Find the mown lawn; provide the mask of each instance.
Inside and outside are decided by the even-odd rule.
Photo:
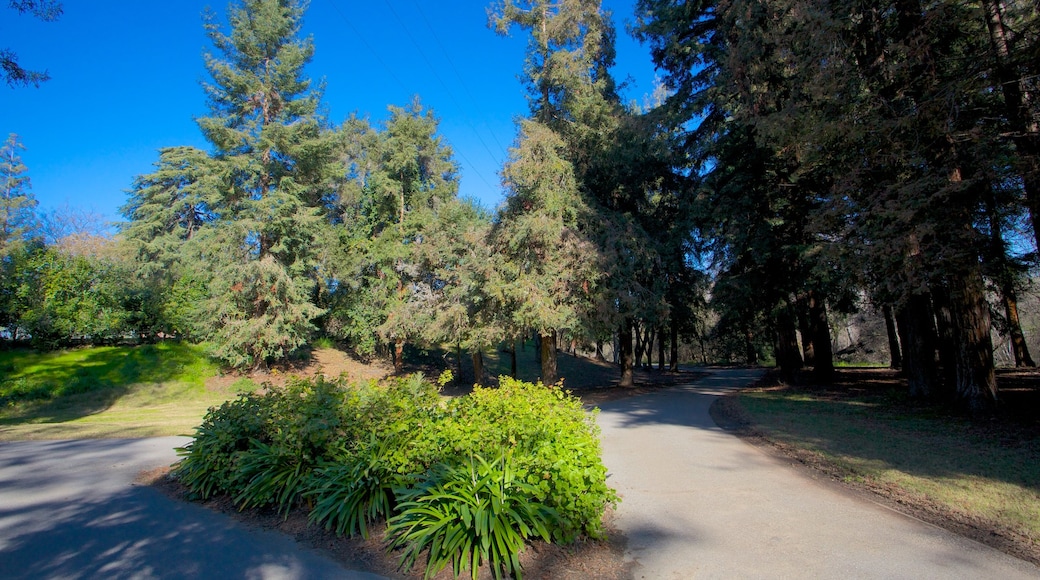
[[[231,389],[206,388],[206,380],[218,374],[219,366],[206,355],[202,346],[171,342],[133,347],[92,347],[45,353],[20,350],[0,352],[0,440],[31,439],[153,436],[191,433],[210,406],[219,404],[235,394]]]
[[[915,506],[1013,540],[1040,554],[1040,433],[1035,422],[1008,409],[998,418],[973,421],[946,408],[909,401],[902,383],[888,370],[842,370],[835,384],[824,387],[765,386],[742,392],[738,402],[750,415],[753,423],[769,438],[818,456],[852,483],[865,485],[901,503]]]

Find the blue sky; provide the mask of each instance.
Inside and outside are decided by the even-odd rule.
[[[26,148],[21,157],[29,169],[33,192],[44,212],[64,205],[97,212],[114,222],[135,176],[150,172],[160,147],[186,145],[208,148],[193,119],[208,112],[200,82],[207,79],[202,56],[210,47],[202,27],[202,13],[210,6],[222,21],[228,4],[224,1],[186,0],[64,0],[64,14],[58,22],[45,23],[0,6],[0,47],[15,50],[24,68],[47,69],[52,78],[38,89],[0,87],[0,139],[16,132]],[[326,82],[324,103],[331,122],[338,124],[354,111],[377,122],[385,118],[387,105],[407,105],[416,94],[441,119],[440,132],[453,147],[461,167],[460,193],[494,209],[503,197],[497,174],[515,135],[514,118],[527,112],[524,89],[519,80],[527,39],[517,31],[512,38],[500,37],[486,27],[487,0],[312,0],[304,20],[304,35],[313,35],[316,53],[307,73]],[[618,61],[614,77],[631,80],[624,97],[639,101],[652,90],[654,72],[647,48],[628,37],[624,25],[631,20],[634,0],[606,0],[618,28]]]

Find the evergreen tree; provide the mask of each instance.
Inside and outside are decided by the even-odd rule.
[[[4,259],[32,234],[36,226],[35,210],[37,203],[31,191],[30,178],[26,175],[28,170],[21,160],[19,152],[25,148],[18,140],[17,135],[11,133],[0,149],[0,260]]]
[[[521,121],[520,135],[502,174],[507,191],[506,203],[492,232],[492,246],[504,259],[501,283],[494,291],[500,297],[509,335],[516,336],[531,328],[541,337],[541,378],[547,385],[557,380],[556,351],[558,332],[578,330],[582,313],[588,309],[592,293],[599,277],[596,247],[584,236],[593,216],[579,193],[572,164],[565,158],[566,144],[549,127],[532,120]]]

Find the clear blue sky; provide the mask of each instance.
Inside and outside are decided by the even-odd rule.
[[[13,49],[26,69],[47,69],[52,79],[37,88],[0,88],[0,139],[16,132],[27,149],[22,153],[41,211],[65,205],[95,211],[114,221],[135,176],[150,172],[161,146],[192,145],[208,149],[193,119],[208,112],[200,82],[207,79],[201,54],[210,48],[202,27],[202,12],[210,6],[223,22],[228,3],[222,0],[63,0],[64,14],[58,22],[44,23],[0,5],[0,47]],[[524,89],[519,80],[527,39],[518,32],[511,38],[500,37],[486,27],[485,0],[312,0],[304,21],[304,34],[314,37],[315,55],[307,73],[326,82],[324,103],[330,120],[337,124],[355,111],[376,123],[385,118],[387,105],[406,105],[415,94],[441,119],[440,130],[454,149],[461,168],[461,194],[494,209],[503,197],[497,173],[515,136],[514,118],[527,112]],[[631,39],[625,31],[636,0],[606,0],[618,30],[618,64],[613,73],[618,80],[631,79],[625,98],[640,101],[653,90],[654,73],[648,49]]]

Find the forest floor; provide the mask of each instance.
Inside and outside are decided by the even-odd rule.
[[[976,480],[996,479],[1002,484],[1015,483],[1028,495],[1038,498],[1033,506],[1007,506],[999,509],[1024,509],[1024,517],[1038,519],[1030,509],[1040,509],[1040,372],[1004,370],[998,373],[1003,401],[999,414],[984,420],[967,420],[952,411],[910,400],[902,395],[906,383],[888,369],[840,369],[831,385],[783,385],[772,377],[737,394],[720,398],[711,410],[717,423],[770,453],[792,459],[803,468],[846,485],[850,491],[1031,562],[1040,565],[1040,534],[1000,517],[957,509],[913,486],[876,477],[869,465],[881,465],[881,472],[900,468],[900,462],[917,461],[923,455],[932,455],[940,464],[947,454],[912,448],[909,457],[891,457],[876,448],[863,449],[861,440],[877,440],[896,447],[905,447],[902,436],[921,439],[924,446],[952,446],[957,454],[972,446],[977,463],[940,468],[933,462],[917,470],[942,480],[954,473],[972,481],[963,493],[974,494]],[[217,498],[203,504],[251,525],[285,533],[352,569],[365,570],[393,578],[421,578],[422,562],[409,574],[398,571],[396,556],[386,553],[382,539],[345,539],[307,523],[306,512],[300,509],[285,519],[272,511],[239,511],[228,498]],[[631,578],[631,563],[625,561],[626,540],[615,525],[612,510],[605,515],[606,540],[582,541],[570,546],[533,545],[521,556],[526,576],[532,578]],[[693,381],[702,373],[638,369],[635,388],[617,387],[617,366],[585,358],[560,354],[560,372],[566,386],[589,407]],[[249,377],[255,382],[282,382],[289,374],[373,379],[390,373],[388,365],[367,365],[330,348],[317,352],[306,367]],[[161,470],[147,476],[159,490],[173,497],[182,497],[184,491]],[[852,426],[852,432],[813,433],[822,421]],[[824,417],[800,432],[791,423],[803,416]],[[437,364],[419,364],[405,370],[435,376]],[[532,380],[533,362],[521,358],[521,378]],[[492,355],[488,368],[493,373],[509,360],[499,352],[502,361]],[[761,403],[774,398],[794,407],[778,410]],[[447,387],[443,394],[454,397],[472,390],[466,387]],[[996,472],[986,465],[1001,448],[1008,453],[996,458]],[[936,439],[936,431],[950,432],[955,439]],[[891,423],[900,419],[914,418],[909,427]],[[1000,501],[1023,503],[1018,495]],[[445,570],[436,578],[452,578],[450,570]],[[928,425],[915,422],[923,416]],[[827,415],[827,408],[841,410]],[[481,577],[491,577],[485,568]]]

